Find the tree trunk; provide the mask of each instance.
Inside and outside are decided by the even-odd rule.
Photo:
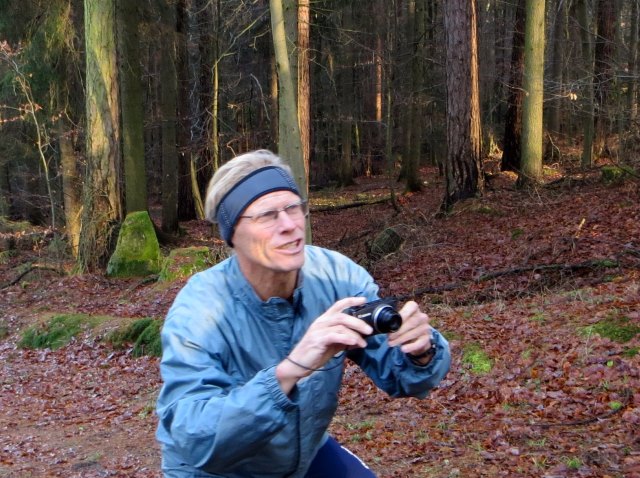
[[[446,190],[441,209],[447,211],[456,201],[482,194],[483,185],[481,158],[481,131],[479,102],[476,15],[476,1],[460,0],[448,0],[444,5],[446,61],[447,109],[447,157],[445,163],[445,172]]]
[[[271,17],[274,48],[278,75],[279,97],[279,154],[292,168],[296,182],[304,192],[308,189],[308,183],[302,158],[300,133],[297,112],[297,107],[295,95],[294,77],[290,65],[284,21],[284,8],[282,0],[271,0]]]
[[[419,168],[422,132],[422,118],[420,112],[420,91],[422,82],[421,53],[419,47],[421,35],[421,14],[424,10],[424,0],[410,0],[407,4],[408,11],[407,20],[407,34],[410,59],[410,78],[409,105],[406,116],[406,137],[404,165],[405,169],[404,174],[406,191],[413,192],[421,190],[422,186],[419,176]]]
[[[73,256],[78,259],[80,234],[81,228],[82,198],[82,184],[78,172],[78,163],[71,139],[65,131],[62,119],[58,119],[58,139],[60,154],[61,169],[66,232]]]
[[[603,154],[610,155],[607,137],[611,132],[614,122],[613,101],[611,92],[615,90],[614,82],[615,78],[614,68],[616,64],[615,51],[615,36],[617,16],[616,7],[616,2],[612,0],[598,0],[597,27],[597,38],[595,49],[594,76],[595,80],[594,89],[595,102],[597,107],[597,114],[595,118],[595,148],[598,155]]]
[[[9,165],[7,160],[4,157],[0,162],[0,217],[9,217],[11,208],[11,192],[9,178]]]
[[[298,73],[297,84],[298,115],[301,140],[302,161],[304,165],[305,177],[309,177],[311,146],[311,119],[310,115],[311,107],[310,101],[311,97],[310,88],[311,88],[309,59],[310,45],[310,0],[299,0],[298,5],[298,19],[297,23],[298,27],[298,42],[297,46],[298,56],[297,69]],[[308,187],[304,194],[308,196]]]
[[[629,43],[628,71],[630,72],[630,76],[627,99],[627,106],[629,113],[629,120],[626,127],[633,127],[638,114],[638,75],[639,71],[638,64],[639,17],[639,0],[632,0],[631,5],[631,16],[630,20],[631,24]]]
[[[558,0],[556,6],[553,27],[553,32],[552,47],[550,51],[552,53],[551,72],[551,89],[548,123],[547,121],[549,131],[557,134],[561,133],[562,127],[561,115],[564,98],[563,72],[564,66],[564,56],[565,46],[568,40],[565,35],[566,30],[567,12],[567,4],[569,0]]]
[[[83,193],[83,217],[79,244],[78,267],[79,271],[94,270],[106,263],[115,244],[115,232],[123,217],[122,208],[121,180],[120,119],[116,47],[115,8],[115,0],[84,0],[85,12],[86,74],[86,153],[87,167]]]
[[[138,211],[143,211],[147,209],[147,186],[144,151],[144,113],[142,101],[142,85],[138,29],[140,16],[138,3],[127,0],[117,0],[117,14],[120,86],[120,92],[122,116],[122,151],[124,167],[125,193],[125,204],[127,213]]]
[[[576,11],[580,27],[580,31],[582,47],[582,55],[585,75],[583,110],[583,149],[581,159],[581,165],[584,169],[590,167],[592,163],[594,136],[594,116],[595,106],[593,82],[593,55],[589,14],[588,15],[587,0],[578,0]]]
[[[299,121],[297,114],[296,91],[294,74],[296,70],[292,70],[289,59],[291,54],[289,50],[285,31],[284,9],[283,0],[270,0],[271,21],[274,50],[278,76],[278,119],[279,155],[290,165],[297,184],[303,192],[308,190],[308,179],[303,157]],[[307,243],[311,243],[311,230],[309,219],[306,223],[306,237]],[[292,8],[290,3],[287,8]]]
[[[162,231],[171,234],[177,233],[179,225],[178,220],[178,197],[179,165],[177,146],[177,120],[176,115],[177,111],[176,32],[176,5],[166,0],[162,5],[161,40],[164,52],[161,56],[160,63],[160,94],[162,126]]]
[[[545,14],[545,0],[527,0],[527,6],[525,34],[525,61],[523,83],[524,97],[522,115],[522,161],[519,179],[520,184],[534,183],[540,180],[542,173],[543,129],[544,56]]]
[[[505,119],[505,127],[503,151],[501,166],[501,171],[519,171],[521,167],[522,112],[523,93],[522,84],[524,65],[524,48],[526,13],[525,6],[525,0],[517,0],[515,6],[515,19],[512,43],[512,49],[509,84],[508,89],[507,109]]]

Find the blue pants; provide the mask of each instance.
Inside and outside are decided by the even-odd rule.
[[[333,438],[329,437],[327,441],[319,450],[311,464],[305,478],[376,478],[375,474],[355,455],[335,441]]]

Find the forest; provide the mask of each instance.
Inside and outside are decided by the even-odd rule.
[[[153,408],[159,387],[157,334],[171,302],[191,273],[229,254],[215,227],[205,221],[203,203],[209,178],[224,162],[253,149],[271,149],[288,161],[311,206],[309,237],[314,244],[341,251],[369,269],[385,295],[418,301],[452,344],[453,364],[447,379],[425,400],[393,400],[383,394],[353,365],[347,366],[339,409],[330,431],[369,463],[379,476],[640,477],[640,124],[638,113],[640,0],[315,0],[0,0],[0,476],[159,477],[160,460]],[[150,220],[163,264],[183,252],[204,251],[204,260],[184,256],[171,266],[182,271],[168,278],[163,271],[115,278],[110,269],[126,220],[141,212]]]

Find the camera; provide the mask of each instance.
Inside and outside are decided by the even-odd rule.
[[[350,307],[343,310],[344,313],[363,320],[373,328],[372,335],[393,333],[398,330],[402,324],[402,318],[396,309],[397,301],[394,299],[380,299],[358,306]]]

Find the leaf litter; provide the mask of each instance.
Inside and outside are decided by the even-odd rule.
[[[640,338],[636,333],[626,343],[599,335],[594,326],[608,320],[640,326],[640,186],[632,181],[610,186],[596,180],[526,191],[514,189],[513,179],[503,173],[482,198],[464,201],[445,217],[436,215],[443,192],[434,169],[423,170],[427,183],[422,192],[398,196],[399,213],[386,202],[343,209],[311,213],[314,243],[339,250],[369,268],[384,294],[416,299],[451,343],[453,360],[450,374],[426,400],[388,398],[355,365],[347,365],[338,411],[329,431],[366,461],[380,477],[633,477],[640,476]],[[58,351],[18,349],[19,332],[55,313],[70,312],[117,317],[163,317],[184,280],[162,286],[137,280],[112,280],[96,274],[65,276],[37,269],[0,293],[0,324],[6,332],[0,342],[0,477],[45,476],[82,477],[159,477],[160,453],[154,438],[156,423],[153,408],[160,382],[157,357],[134,358],[130,350],[114,350],[100,340],[104,331],[80,336]],[[405,239],[400,250],[381,258],[371,256],[368,250],[373,235],[390,226]],[[348,202],[386,194],[387,180],[374,176],[340,192]],[[7,283],[20,263],[48,260],[44,249],[34,248],[11,256],[0,265],[0,283]],[[208,224],[194,221],[182,225],[188,232],[180,245],[213,244]],[[474,346],[488,357],[488,367],[475,368],[463,357]]]

